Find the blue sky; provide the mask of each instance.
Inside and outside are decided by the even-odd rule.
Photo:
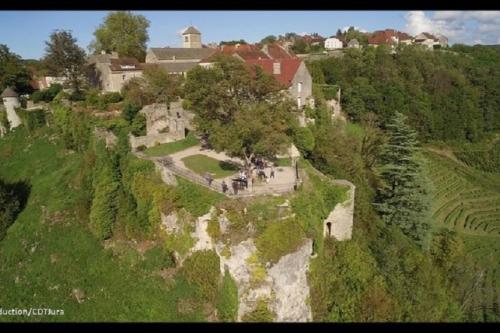
[[[282,34],[286,32],[307,33],[317,32],[325,36],[334,35],[337,29],[352,25],[368,31],[393,28],[415,34],[423,31],[434,32],[441,32],[450,37],[450,42],[478,43],[500,43],[500,34],[497,23],[500,18],[500,12],[468,12],[452,11],[448,12],[364,11],[133,11],[144,16],[150,20],[148,47],[180,46],[179,31],[190,25],[196,26],[202,33],[202,38],[204,43],[243,38],[249,42],[255,42],[270,34]],[[86,49],[93,38],[93,34],[108,12],[104,11],[0,11],[0,43],[5,44],[14,52],[25,58],[41,58],[44,53],[44,42],[53,30],[58,29],[71,30],[81,46]]]

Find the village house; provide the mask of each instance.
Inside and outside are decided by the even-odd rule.
[[[360,48],[360,44],[358,40],[356,39],[352,39],[348,42],[347,47],[350,48]]]
[[[377,47],[380,45],[384,44],[393,47],[399,43],[399,38],[398,31],[397,31],[393,29],[385,29],[387,30],[380,31],[376,31],[369,36],[368,39],[368,43],[370,46]]]
[[[134,58],[128,57],[119,57],[117,53],[113,52],[112,54],[106,54],[104,53],[90,56],[87,65],[87,75],[92,86],[96,87],[105,92],[120,92],[124,84],[131,79],[135,77],[142,77],[144,65]]]
[[[222,54],[235,57],[246,63],[249,67],[258,66],[265,72],[272,75],[288,92],[293,99],[297,102],[297,106],[301,108],[307,105],[314,107],[314,100],[312,96],[312,78],[304,62],[284,47],[278,43],[273,43],[264,45],[261,50],[255,45],[246,44],[226,45],[221,46],[218,51],[200,62],[201,66],[208,67],[212,65],[215,58],[218,54]]]
[[[324,46],[326,50],[342,49],[343,47],[343,43],[339,39],[332,37],[331,38],[327,38],[324,42]]]
[[[418,45],[422,45],[430,49],[433,49],[437,47],[447,47],[448,45],[448,40],[445,36],[441,35],[440,34],[435,36],[429,33],[424,32],[415,36],[414,43]]]
[[[185,76],[189,70],[199,64],[202,59],[206,58],[215,53],[217,49],[203,46],[200,32],[195,28],[191,26],[186,29],[182,34],[183,47],[179,48],[163,47],[165,48],[152,48],[148,50],[146,57],[146,64],[157,64],[171,74],[181,75]]]
[[[40,90],[48,89],[51,85],[56,84],[64,85],[64,84],[67,80],[67,78],[63,76],[58,77],[54,76],[43,76],[36,81],[36,88]]]

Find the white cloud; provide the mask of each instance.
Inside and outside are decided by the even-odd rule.
[[[410,11],[405,15],[406,23],[406,32],[415,35],[422,32],[436,33],[440,33],[448,37],[451,43],[460,43],[473,44],[479,42],[487,44],[499,43],[500,37],[500,11],[437,11],[432,15],[427,15],[422,11]]]

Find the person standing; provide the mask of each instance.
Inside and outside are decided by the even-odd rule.
[[[227,193],[228,187],[226,183],[224,179],[222,182],[222,190],[225,195],[226,191]]]
[[[271,178],[273,178],[274,180],[275,176],[275,171],[273,166],[271,166],[270,177]]]

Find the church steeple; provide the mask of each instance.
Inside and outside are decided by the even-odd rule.
[[[183,43],[183,48],[202,48],[201,37],[201,32],[192,26],[190,26],[182,33]]]

